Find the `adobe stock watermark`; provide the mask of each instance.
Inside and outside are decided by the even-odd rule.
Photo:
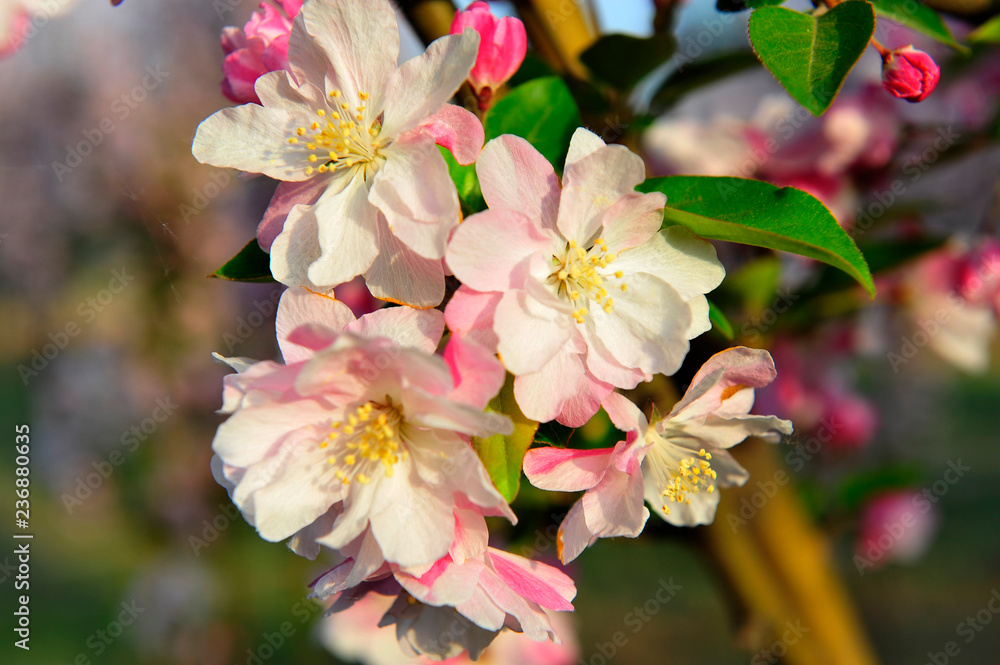
[[[84,326],[91,324],[97,317],[136,277],[123,268],[119,270],[112,270],[111,277],[106,286],[93,295],[80,302],[76,309],[77,315],[81,317],[82,324],[77,320],[70,320],[59,330],[53,331],[48,334],[49,341],[39,349],[35,348],[31,349],[31,360],[28,364],[22,363],[17,366],[18,372],[24,386],[48,367],[49,363],[68,347],[70,341],[81,333]]]
[[[219,512],[210,520],[203,520],[200,536],[191,534],[188,538],[188,543],[191,547],[193,553],[196,557],[200,556],[201,550],[205,549],[217,540],[220,534],[226,530],[232,523],[240,518],[240,511],[233,503],[219,503]]]
[[[192,189],[192,197],[189,203],[181,203],[178,207],[177,214],[181,216],[185,224],[189,224],[197,216],[206,209],[211,201],[221,194],[224,189],[235,180],[228,170],[216,170],[211,177],[209,182],[202,187]]]
[[[993,620],[996,615],[1000,613],[1000,590],[993,588],[984,606],[973,615],[968,616],[957,624],[955,631],[957,636],[963,638],[961,645],[955,640],[946,642],[942,651],[927,653],[926,665],[947,665],[954,658],[960,655],[962,646],[967,645],[974,641]]]
[[[253,301],[253,309],[244,317],[238,317],[234,331],[224,332],[222,338],[229,352],[233,353],[237,346],[248,340],[252,335],[254,331],[264,325],[274,315],[284,289],[282,286],[273,290],[267,298]]]
[[[179,407],[167,396],[156,400],[156,404],[149,417],[143,419],[124,431],[119,438],[121,447],[114,450],[104,459],[92,462],[93,471],[76,479],[76,484],[72,492],[63,493],[61,499],[68,514],[72,515],[74,510],[80,506],[97,491],[119,466],[158,430],[160,425],[168,419]]]
[[[273,631],[266,631],[261,634],[261,639],[256,646],[247,650],[246,665],[261,665],[275,655],[286,643],[292,637],[317,614],[323,611],[323,607],[307,597],[295,602],[290,611],[291,615],[298,620],[296,624],[289,620],[284,621]]]
[[[630,636],[638,633],[683,589],[682,585],[674,583],[672,576],[668,579],[660,579],[653,594],[641,605],[637,605],[623,617],[623,625],[630,631],[618,630],[612,634],[610,640],[605,642],[595,642],[594,647],[598,653],[594,653],[589,659],[580,658],[579,665],[605,665],[613,659],[620,649],[626,647],[630,640]]]
[[[92,659],[102,656],[118,638],[124,634],[126,628],[132,625],[140,615],[144,612],[146,608],[138,606],[137,601],[133,601],[120,603],[121,609],[116,617],[101,629],[97,630],[85,639],[85,645],[89,651],[81,651],[70,662],[74,665],[92,665]]]
[[[791,476],[782,468],[778,468],[770,479],[758,479],[754,481],[754,491],[748,495],[741,496],[738,508],[726,514],[726,520],[733,533],[737,533],[740,527],[744,526],[757,515],[777,492],[791,481]],[[789,444],[795,446],[784,457],[785,465],[797,472],[801,471],[810,460],[843,428],[844,424],[833,418],[824,418],[819,419],[818,426],[813,434],[801,441],[791,440]]]
[[[929,486],[924,488],[912,498],[913,509],[905,512],[896,521],[883,523],[883,533],[873,541],[869,541],[863,555],[857,554],[852,558],[859,575],[863,576],[868,569],[875,568],[878,563],[892,548],[895,544],[904,538],[908,530],[918,525],[918,516],[927,515],[953,485],[958,483],[971,468],[963,464],[961,458],[954,461],[948,460],[946,470],[941,477]]]
[[[776,323],[780,315],[786,313],[800,297],[786,288],[778,288],[774,299],[769,307],[759,314],[754,316],[742,326],[741,331],[742,335],[752,340],[757,339]]]
[[[856,210],[854,226],[848,232],[855,237],[863,236],[889,208],[940,159],[941,155],[954,145],[961,136],[951,126],[938,129],[937,134],[931,144],[918,155],[910,158],[901,167],[903,177],[896,178],[890,185],[874,194],[874,200]]]
[[[897,350],[891,351],[885,356],[894,373],[899,373],[900,367],[907,364],[917,356],[920,350],[926,347],[951,319],[954,311],[969,306],[969,299],[953,290],[946,295],[947,304],[940,307],[930,316],[917,321],[917,330],[908,336],[902,336]],[[974,298],[990,278],[1000,276],[1000,260],[996,257],[989,257],[977,270],[970,283],[968,296]]]
[[[162,71],[160,65],[146,67],[147,74],[133,88],[116,98],[110,106],[110,111],[114,116],[105,116],[95,127],[82,130],[82,139],[75,144],[66,145],[66,156],[63,162],[53,161],[52,167],[58,181],[62,182],[65,177],[83,163],[84,159],[93,153],[94,149],[102,143],[106,136],[114,132],[118,126],[115,121],[122,122],[147,98],[148,94],[154,90],[171,74],[167,71]]]
[[[57,0],[42,0],[44,2],[32,3],[31,10],[26,22],[22,24],[15,19],[9,24],[9,28],[13,34],[7,36],[8,44],[16,45],[15,48],[21,48],[27,42],[34,38],[48,23],[51,19],[63,13],[66,8],[66,2]],[[3,11],[11,12],[10,8]],[[15,33],[20,30],[20,34]]]
[[[794,623],[789,620],[783,626],[785,630],[781,634],[780,638],[767,647],[760,650],[750,661],[751,665],[773,665],[779,663],[788,652],[788,648],[796,644],[805,633],[809,632],[809,628],[802,625],[801,619],[796,619]]]

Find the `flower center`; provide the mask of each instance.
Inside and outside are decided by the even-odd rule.
[[[379,150],[385,146],[378,139],[382,123],[381,116],[370,123],[366,119],[364,100],[369,99],[369,93],[359,92],[362,103],[352,109],[347,102],[336,102],[341,96],[340,90],[332,90],[329,95],[334,110],[320,109],[316,111],[317,119],[307,127],[301,125],[288,140],[288,144],[305,147],[305,159],[309,163],[304,172],[308,175],[336,170],[348,170],[355,167],[363,168],[365,179],[375,175],[384,159]]]
[[[386,397],[386,404],[367,402],[346,415],[345,420],[331,423],[327,436],[319,442],[319,447],[324,450],[331,444],[337,444],[338,454],[328,458],[327,462],[337,467],[335,475],[345,485],[355,481],[361,484],[368,484],[380,465],[386,477],[392,477],[395,464],[407,457],[408,453],[401,439],[399,431],[403,420],[400,408],[392,404],[392,400]]]
[[[647,456],[654,480],[661,491],[664,501],[662,508],[665,514],[670,514],[670,503],[691,505],[690,496],[704,492],[711,493],[715,491],[717,474],[710,464],[712,455],[703,448],[693,455],[683,455],[691,451],[671,443],[657,432],[651,432],[653,444]]]
[[[611,272],[606,269],[616,258],[618,254],[609,254],[606,242],[599,237],[588,251],[579,247],[575,241],[570,241],[564,254],[561,258],[557,256],[552,257],[554,268],[546,283],[554,288],[557,295],[579,306],[572,314],[577,323],[582,323],[589,312],[588,306],[592,301],[601,307],[607,314],[612,311],[614,304],[613,298],[609,297],[607,289],[611,280],[620,280],[624,277],[622,271]],[[622,280],[618,286],[623,292],[627,290],[627,284]]]

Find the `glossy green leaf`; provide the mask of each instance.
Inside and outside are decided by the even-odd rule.
[[[995,16],[967,36],[968,41],[975,43],[1000,43],[1000,16]]]
[[[957,42],[949,29],[935,10],[915,0],[869,0],[874,6],[877,15],[897,22],[903,25],[959,50],[967,51],[966,47]]]
[[[523,415],[516,402],[513,390],[513,377],[509,373],[500,394],[489,403],[489,410],[509,416],[514,423],[514,431],[510,436],[496,435],[486,438],[472,437],[472,444],[483,463],[496,488],[508,502],[512,502],[519,490],[523,458],[531,444],[539,424]]]
[[[863,0],[850,0],[840,3],[825,13],[815,16],[780,7],[768,6],[754,10],[749,20],[749,35],[752,46],[763,64],[785,88],[792,97],[815,115],[822,115],[836,97],[846,77],[866,48],[874,32],[875,20],[873,6]]]
[[[466,165],[460,165],[455,159],[449,150],[443,147],[439,146],[440,151],[448,167],[449,173],[455,185],[461,205],[463,215],[467,217],[471,214],[484,210],[486,206],[481,190],[474,164]]]
[[[787,0],[744,0],[744,2],[747,6],[747,7],[756,9],[757,8],[767,6],[774,6],[782,4]]]
[[[862,253],[825,206],[810,194],[791,187],[779,188],[761,181],[729,177],[693,176],[670,176],[646,180],[638,189],[648,192],[659,191],[666,194],[665,223],[682,224],[704,238],[734,242],[794,253],[827,263],[848,273],[874,296],[875,290],[870,271]]]
[[[571,136],[581,122],[578,108],[566,84],[559,77],[547,77],[533,80],[515,88],[502,98],[488,113],[485,120],[486,141],[503,134],[513,134],[526,139],[553,164],[557,171],[561,171]]]
[[[647,38],[643,38],[622,34],[610,34],[602,37],[581,54],[580,59],[594,76],[620,90],[628,91],[645,77],[668,60],[674,52],[676,44],[673,35],[664,31]]]
[[[711,301],[709,301],[709,317],[714,329],[718,331],[725,339],[732,341],[735,336],[735,331],[732,324],[721,310]]]
[[[218,278],[232,281],[251,282],[275,282],[269,268],[270,256],[261,249],[256,239],[252,239],[236,255],[209,277]]]

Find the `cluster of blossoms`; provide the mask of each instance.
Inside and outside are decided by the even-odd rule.
[[[447,102],[468,78],[484,104],[524,56],[523,26],[486,17],[479,2],[454,24],[474,26],[433,41],[422,54],[398,66],[399,35],[394,12],[386,0],[311,0],[264,6],[244,30],[225,33],[227,95],[246,104],[217,112],[200,125],[192,149],[199,161],[276,178],[280,183],[256,233],[275,277],[287,286],[277,312],[276,331],[283,362],[225,359],[237,372],[225,379],[222,413],[230,414],[213,441],[215,476],[260,535],[313,559],[326,550],[338,563],[312,584],[334,615],[362,604],[377,605],[406,653],[437,658],[476,657],[504,628],[536,641],[559,640],[551,613],[572,610],[573,580],[556,568],[490,547],[486,516],[518,519],[477,456],[470,440],[513,432],[509,417],[486,409],[510,373],[517,405],[531,419],[581,427],[603,407],[625,438],[613,448],[584,451],[550,447],[530,450],[523,466],[530,481],[542,489],[585,492],[559,529],[560,557],[569,562],[600,537],[639,535],[651,510],[671,524],[687,526],[712,522],[721,488],[744,483],[748,476],[727,450],[752,435],[775,439],[792,430],[787,420],[750,414],[755,392],[776,377],[767,352],[734,347],[709,359],[670,414],[647,419],[620,391],[680,369],[692,339],[710,328],[706,296],[725,276],[712,246],[679,226],[661,230],[665,196],[635,191],[646,175],[641,157],[580,127],[572,137],[562,175],[525,139],[505,134],[485,144],[479,117]],[[438,146],[476,168],[487,209],[461,221],[458,195]],[[372,296],[397,304],[356,317],[332,291],[361,275]],[[446,275],[461,283],[446,302]]]

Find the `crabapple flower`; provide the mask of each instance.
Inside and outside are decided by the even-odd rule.
[[[571,509],[559,528],[557,541],[559,556],[565,562],[571,561],[599,538],[618,536],[637,537],[650,514],[643,504],[644,499],[661,518],[677,527],[712,523],[719,500],[717,488],[742,485],[749,476],[727,450],[750,436],[773,438],[791,433],[791,423],[772,416],[748,415],[754,400],[754,390],[770,383],[777,375],[768,352],[736,346],[711,357],[696,374],[686,393],[667,416],[650,424],[635,405],[616,392],[602,403],[614,424],[628,435],[612,449],[584,450],[541,448],[528,451],[524,461],[524,472],[535,487],[557,491],[585,491],[584,495]]]
[[[222,48],[226,56],[223,62],[224,79],[221,84],[222,93],[229,99],[237,103],[261,103],[254,89],[257,78],[268,72],[288,69],[288,43],[293,21],[302,6],[302,0],[275,0],[280,6],[263,1],[242,29],[235,27],[223,28],[221,39]]]
[[[451,26],[450,34],[460,34],[467,28],[472,27],[481,37],[477,58],[468,79],[475,92],[481,109],[488,109],[494,92],[514,75],[526,56],[527,40],[525,29],[521,20],[515,17],[496,18],[492,13],[487,2],[477,1],[465,9],[456,13]]]
[[[310,0],[293,21],[288,53],[289,71],[273,71],[258,78],[254,89],[262,103],[220,110],[199,125],[192,152],[203,163],[263,174],[281,181],[258,229],[258,241],[270,254],[270,270],[279,281],[323,292],[363,274],[373,296],[421,307],[436,306],[444,297],[443,257],[448,236],[459,219],[459,199],[436,143],[450,149],[461,164],[474,162],[482,146],[483,128],[479,120],[465,109],[446,103],[465,79],[475,60],[480,36],[471,30],[434,41],[423,54],[398,66],[399,34],[394,11],[387,0]]]
[[[0,0],[0,57],[5,57],[17,51],[29,37],[32,30],[37,30],[37,25],[44,24],[36,20],[36,16],[47,20],[65,12],[75,0]]]
[[[489,142],[476,165],[488,210],[471,216],[455,230],[446,254],[447,265],[464,285],[449,303],[446,318],[457,325],[451,329],[495,347],[508,371],[515,375],[515,397],[525,415],[540,422],[555,419],[572,427],[586,423],[614,387],[631,388],[655,374],[676,372],[687,352],[689,340],[710,328],[705,294],[721,282],[724,272],[712,246],[679,226],[660,232],[665,197],[659,193],[640,194],[633,190],[646,177],[642,159],[622,146],[609,146],[589,130],[578,128],[571,140],[562,185],[548,161],[522,138],[506,135]]]
[[[548,612],[570,611],[576,590],[572,580],[554,567],[517,556],[488,546],[488,531],[482,515],[478,510],[456,510],[454,541],[448,553],[432,565],[417,568],[394,565],[374,571],[363,582],[352,587],[353,569],[358,565],[351,557],[316,580],[312,596],[322,599],[335,598],[329,610],[334,613],[346,609],[372,591],[395,596],[396,600],[381,621],[381,625],[396,625],[400,646],[410,655],[427,655],[438,659],[455,657],[466,649],[474,659],[505,626],[535,641],[559,641]],[[457,620],[464,630],[447,630]],[[445,633],[452,635],[450,640],[443,637]]]
[[[886,50],[882,52],[882,78],[883,86],[890,94],[910,102],[920,102],[933,92],[940,78],[940,68],[928,54],[909,45],[890,51]]]
[[[219,428],[213,443],[215,475],[230,491],[233,501],[264,539],[278,541],[303,532],[321,544],[338,550],[358,541],[369,563],[376,568],[386,561],[409,566],[429,565],[444,556],[451,546],[455,528],[454,508],[458,504],[517,521],[504,499],[494,487],[467,437],[512,431],[508,419],[450,399],[454,384],[446,362],[432,355],[444,327],[440,312],[399,308],[382,309],[356,320],[345,305],[325,296],[295,288],[282,295],[276,325],[279,344],[285,363],[232,361],[240,373],[225,377],[222,412],[232,414]]]

